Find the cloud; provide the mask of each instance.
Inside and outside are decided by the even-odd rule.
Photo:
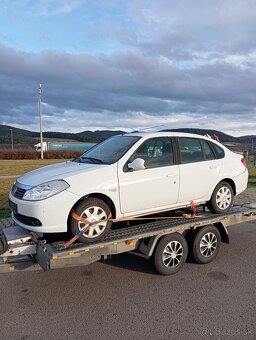
[[[159,1],[145,1],[131,1],[129,8],[130,16],[137,25],[135,32],[137,37],[129,40],[127,37],[134,35],[134,29],[127,27],[124,32],[118,32],[120,40],[130,44],[144,50],[148,53],[157,55],[161,54],[176,59],[190,59],[191,52],[211,52],[218,51],[224,53],[234,53],[241,52],[246,53],[255,49],[254,38],[256,30],[256,22],[255,18],[256,8],[256,2],[253,0],[246,0],[242,1],[238,0],[207,0],[203,1],[199,0],[192,1],[188,0],[172,1],[165,0]]]
[[[2,0],[0,6],[0,11],[8,11],[8,9],[12,9],[17,15],[19,11],[24,11],[25,16],[27,14],[39,16],[49,16],[63,14],[67,14],[77,9],[83,5],[87,0],[36,0],[38,1],[30,0],[22,0],[24,1],[17,0],[13,0],[10,4],[10,0]]]
[[[32,4],[33,12],[37,15],[43,16],[62,14],[66,14],[71,12],[77,9],[82,6],[85,2],[85,0],[39,0],[35,2],[33,0],[33,6]]]
[[[138,50],[116,53],[109,55],[95,57],[85,54],[75,55],[58,51],[45,51],[40,54],[19,52],[2,46],[0,50],[1,59],[0,68],[0,99],[3,104],[1,108],[0,121],[10,124],[19,122],[25,126],[36,128],[38,120],[37,93],[39,81],[43,83],[43,99],[45,103],[43,109],[45,116],[45,127],[49,130],[57,130],[66,129],[66,124],[75,130],[90,128],[132,128],[161,124],[173,127],[203,125],[216,126],[216,119],[222,127],[223,118],[234,117],[241,122],[239,117],[255,120],[255,98],[254,89],[256,85],[256,75],[254,67],[242,68],[236,63],[223,61],[207,65],[201,65],[192,69],[180,69],[163,59],[145,55]]]
[[[38,130],[38,113],[37,98],[38,84],[43,83],[43,99],[44,127],[48,130],[80,131],[84,129],[115,128],[140,128],[144,126],[191,127],[219,128],[236,134],[255,133],[256,113],[256,100],[254,88],[256,87],[256,47],[254,41],[256,30],[256,2],[251,0],[236,0],[196,1],[182,0],[178,2],[163,1],[131,1],[122,6],[122,17],[117,11],[111,24],[107,24],[106,18],[111,19],[109,7],[117,8],[123,1],[111,1],[111,6],[99,0],[96,4],[104,6],[104,24],[100,25],[100,20],[91,22],[91,30],[95,32],[94,39],[99,43],[111,38],[117,42],[117,48],[110,52],[103,51],[95,55],[89,51],[74,54],[59,50],[45,49],[40,52],[26,52],[0,45],[0,123],[13,124]],[[87,3],[81,0],[69,1],[51,0],[32,2],[27,0],[23,3],[30,4],[31,13],[44,16],[49,16],[73,11]],[[51,36],[51,44],[55,44]]]

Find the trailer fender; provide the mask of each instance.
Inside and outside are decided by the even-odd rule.
[[[165,235],[167,234],[158,234],[160,235],[152,236],[148,238],[143,239],[138,249],[138,251],[147,256],[147,257],[151,257],[153,253],[157,243],[159,239]]]
[[[142,240],[139,247],[138,246],[138,251],[147,256],[147,257],[151,257],[153,253],[158,241],[162,237],[167,234],[160,234],[158,235],[149,237]],[[229,244],[229,236],[228,231],[224,223],[222,222],[217,222],[213,224],[216,227],[220,233],[221,237],[221,242]],[[206,226],[205,224],[205,226],[201,226],[194,229],[193,230],[189,229],[184,231],[183,233],[188,242],[189,243],[190,243],[190,239],[191,233],[189,232],[193,232],[192,233],[199,228],[202,228]]]
[[[230,244],[228,243],[230,243],[229,238],[229,236],[227,228],[223,222],[220,222],[212,224],[217,228],[220,233],[221,237],[221,241],[224,243]]]

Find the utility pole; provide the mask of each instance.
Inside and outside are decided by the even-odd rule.
[[[39,94],[38,101],[39,107],[40,123],[40,136],[41,152],[41,159],[45,158],[44,157],[43,150],[43,141],[42,124],[42,84],[39,84]]]
[[[13,129],[10,129],[11,134],[11,138],[12,152],[14,147],[13,138]]]

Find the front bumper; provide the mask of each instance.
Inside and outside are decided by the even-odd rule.
[[[12,217],[15,223],[21,227],[33,231],[40,233],[52,233],[67,232],[67,222],[70,211],[74,204],[79,200],[79,196],[67,190],[66,190],[54,196],[41,201],[27,201],[14,197],[10,191],[9,197],[10,201],[17,205],[17,211],[14,213],[12,213]],[[16,218],[18,214],[27,217],[31,220],[36,219],[40,221],[41,225],[34,226],[30,224],[26,223],[26,218]]]

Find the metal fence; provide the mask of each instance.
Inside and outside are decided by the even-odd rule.
[[[247,166],[250,167],[256,167],[256,154],[254,155],[245,156],[247,162]]]

